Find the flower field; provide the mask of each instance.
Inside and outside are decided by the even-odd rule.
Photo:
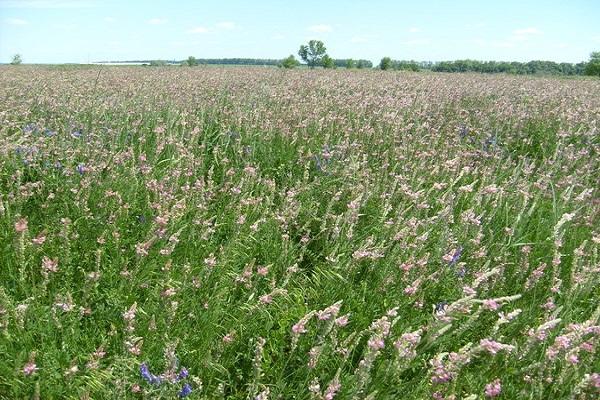
[[[0,399],[329,399],[595,399],[600,391],[600,80],[514,76],[342,70],[280,70],[273,68],[81,67],[1,66],[0,71]]]

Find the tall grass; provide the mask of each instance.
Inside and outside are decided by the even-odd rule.
[[[599,225],[598,176],[600,82],[592,80],[560,80],[518,77],[337,71],[288,71],[235,68],[158,69],[118,68],[61,70],[39,67],[0,68],[0,254],[0,398],[79,398],[322,399],[596,398],[600,389]]]

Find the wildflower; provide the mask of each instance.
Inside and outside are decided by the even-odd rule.
[[[181,398],[187,397],[192,392],[192,388],[190,384],[188,383],[186,383],[177,395]]]
[[[515,347],[511,345],[504,344],[493,340],[485,339],[481,339],[480,344],[481,348],[489,352],[489,353],[494,355],[503,350],[510,351],[514,350]]]
[[[37,245],[41,245],[46,241],[46,237],[44,233],[42,232],[36,237],[32,239],[32,242]]]
[[[82,163],[81,163],[77,165],[76,170],[80,175],[83,175],[87,170],[86,165]]]
[[[31,375],[36,371],[38,370],[38,369],[34,361],[35,360],[31,360],[27,362],[23,368],[23,372],[26,376],[30,376]]]
[[[488,299],[484,300],[482,305],[484,309],[490,310],[493,311],[497,310],[500,306],[497,302],[491,299]]]
[[[56,259],[51,259],[45,256],[42,261],[42,267],[45,273],[52,272],[57,272],[58,270],[58,260]]]
[[[350,315],[344,315],[334,320],[335,325],[339,327],[343,327],[347,325],[348,321],[348,316]]]
[[[270,294],[266,294],[261,296],[260,295],[259,301],[264,304],[268,304],[272,303],[273,299],[271,295]]]
[[[497,379],[492,382],[486,385],[485,388],[485,395],[486,397],[493,398],[499,396],[501,392],[501,383],[499,379]]]
[[[323,397],[326,400],[333,400],[335,396],[340,389],[341,385],[338,378],[336,377],[329,385],[327,388],[325,393]]]
[[[188,370],[185,367],[181,369],[177,376],[177,381],[181,380],[186,378],[189,374]]]
[[[155,385],[160,385],[162,382],[161,378],[151,373],[146,363],[142,363],[140,366],[140,373],[143,379],[147,381],[149,383]]]
[[[14,226],[17,233],[21,233],[27,230],[28,228],[28,223],[27,219],[23,218],[21,218],[15,222]]]

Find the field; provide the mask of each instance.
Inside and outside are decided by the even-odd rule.
[[[206,399],[596,399],[600,390],[600,138],[600,80],[373,71],[280,70],[269,68],[182,68],[116,67],[60,68],[20,66],[0,69],[0,399],[77,399],[175,398]]]

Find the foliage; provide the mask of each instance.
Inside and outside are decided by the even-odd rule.
[[[351,69],[356,68],[356,61],[352,59],[347,59],[345,63],[345,67],[348,69]]]
[[[150,66],[164,66],[168,65],[168,62],[164,60],[153,60],[151,61],[150,62]]]
[[[393,65],[393,63],[390,57],[383,57],[380,62],[379,67],[382,70],[388,70],[392,69]]]
[[[20,65],[22,62],[22,56],[19,54],[14,54],[11,60],[11,65]]]
[[[181,64],[183,65],[192,67],[193,66],[197,66],[198,64],[198,62],[196,58],[192,56],[189,56],[187,60],[183,63]]]
[[[475,74],[359,73],[341,70],[284,73],[274,68],[57,68],[0,66],[2,124],[0,131],[0,399],[233,399],[598,399],[600,327],[600,216],[598,121],[600,117],[600,80]]]
[[[293,56],[295,55],[291,55],[286,58],[282,60],[280,66],[286,69],[292,69],[300,65],[299,61]]]
[[[594,52],[590,54],[590,59],[585,68],[585,74],[587,75],[596,76],[600,76],[600,52]]]
[[[336,65],[334,61],[329,55],[326,54],[322,57],[321,62],[321,66],[326,69],[332,69],[336,67]]]
[[[311,68],[321,65],[323,57],[326,55],[326,48],[323,42],[318,40],[310,40],[307,45],[301,45],[298,54],[303,61]]]

